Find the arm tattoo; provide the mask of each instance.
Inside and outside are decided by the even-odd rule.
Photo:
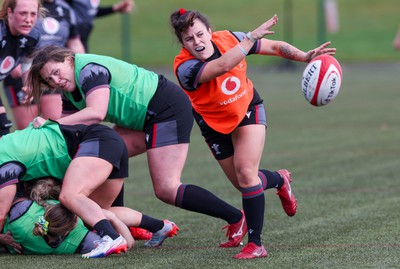
[[[298,60],[298,52],[297,52],[290,47],[292,46],[286,45],[280,45],[279,48],[280,54],[283,58],[291,60]]]

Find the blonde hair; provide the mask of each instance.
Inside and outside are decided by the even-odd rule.
[[[47,235],[53,237],[61,237],[75,228],[77,224],[77,216],[60,204],[48,204],[45,200],[58,200],[61,189],[61,183],[59,180],[51,178],[45,178],[30,182],[26,185],[25,194],[29,193],[29,198],[39,205],[45,208],[45,212],[43,216],[40,217],[38,222],[36,222],[32,233],[36,236],[42,236]]]
[[[58,180],[51,178],[47,178],[45,179],[40,179],[33,183],[33,185],[29,186],[26,191],[26,192],[30,193],[29,194],[30,199],[42,206],[46,206],[47,204],[45,200],[58,200],[61,189],[61,182]]]
[[[7,24],[8,22],[8,18],[7,11],[9,7],[13,12],[17,4],[18,0],[3,0],[2,7],[0,11],[0,19],[2,19],[6,21]],[[47,11],[48,10],[43,7],[42,2],[41,0],[36,0],[38,3],[38,18],[44,18],[46,15]]]

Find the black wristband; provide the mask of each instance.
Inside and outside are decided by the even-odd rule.
[[[7,134],[10,132],[10,128],[11,128],[13,124],[12,123],[7,117],[6,113],[1,113],[0,116],[0,136]]]

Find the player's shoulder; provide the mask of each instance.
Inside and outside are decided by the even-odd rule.
[[[34,27],[29,34],[28,37],[34,40],[38,41],[40,38],[40,34],[41,36],[40,30],[35,27]]]
[[[26,169],[24,165],[18,161],[8,160],[8,162],[6,162],[0,165],[0,188],[13,184],[17,184],[18,183],[20,178],[26,173]]]
[[[0,35],[1,39],[4,39],[5,34],[6,36],[7,30],[6,25],[4,20],[0,20]]]
[[[178,68],[179,69],[182,71],[183,70],[191,69],[193,67],[197,64],[203,61],[199,60],[201,59],[194,58],[190,58],[192,59],[188,59],[181,64]]]
[[[55,3],[59,6],[60,6],[65,9],[70,10],[72,10],[72,7],[71,6],[67,1],[63,0],[55,0]]]

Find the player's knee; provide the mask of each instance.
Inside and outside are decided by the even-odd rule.
[[[240,166],[236,167],[236,174],[239,181],[239,182],[243,182],[250,181],[254,178],[257,178],[258,176],[258,171],[254,169],[252,169],[247,165],[243,165],[245,166]]]
[[[168,204],[174,205],[175,201],[176,191],[174,193],[172,189],[168,188],[162,189],[164,188],[157,188],[153,191],[155,191],[155,196],[160,200]]]
[[[61,192],[59,196],[59,200],[61,204],[66,205],[68,202],[67,196],[62,192]]]
[[[71,201],[72,199],[76,199],[75,198],[73,194],[67,191],[63,190],[62,189],[59,195],[59,200],[61,204],[68,208],[70,207]]]

